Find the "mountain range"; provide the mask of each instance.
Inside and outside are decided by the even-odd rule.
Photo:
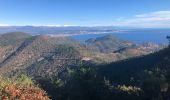
[[[39,84],[41,88],[45,90],[50,97],[55,100],[57,99],[68,100],[68,99],[73,100],[114,100],[112,99],[121,100],[138,100],[156,100],[153,98],[163,98],[161,100],[167,100],[169,92],[169,47],[160,44],[148,43],[138,44],[127,40],[121,39],[113,35],[108,35],[100,37],[88,39],[83,42],[72,38],[66,37],[55,37],[47,35],[32,35],[22,32],[11,32],[13,33],[0,34],[0,73],[2,77],[16,79],[21,76],[25,75],[29,77],[35,81],[35,84]]]
[[[0,35],[0,56],[1,54],[0,63],[0,71],[2,75],[13,76],[21,74],[26,74],[32,76],[48,76],[57,75],[65,70],[70,67],[74,67],[79,66],[83,63],[87,64],[88,63],[98,64],[107,63],[124,59],[137,56],[144,55],[157,51],[164,47],[165,46],[154,44],[144,44],[140,45],[129,41],[120,39],[111,35],[103,36],[105,37],[100,37],[95,39],[91,39],[87,40],[83,43],[77,40],[71,38],[63,37],[53,37],[46,35],[39,35],[33,36],[26,33],[18,32],[12,32],[14,33],[9,33]]]
[[[97,26],[89,27],[73,26],[57,26],[59,27],[55,26],[0,26],[0,33],[18,32],[23,32],[28,33],[32,35],[37,35],[42,34],[40,35],[47,34],[55,36],[62,35],[62,36],[67,35],[85,34],[98,34],[110,32],[117,32],[122,30],[116,28],[112,26]]]

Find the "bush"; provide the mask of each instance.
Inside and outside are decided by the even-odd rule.
[[[22,84],[22,77],[23,78],[25,79],[26,77],[25,75],[24,78],[22,75],[21,79],[18,80],[20,81],[11,81],[8,79],[6,79],[0,78],[0,100],[49,100],[49,99],[45,91],[41,90],[38,86],[36,86],[33,84]],[[26,81],[24,80],[23,80],[24,83]]]

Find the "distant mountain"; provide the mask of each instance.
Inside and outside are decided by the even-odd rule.
[[[119,38],[112,35],[105,35],[107,36],[97,38],[95,39],[89,39],[86,41],[84,42],[89,46],[90,46],[91,49],[99,51],[105,53],[112,53],[123,48],[130,47],[136,44],[133,43],[125,40],[119,39]]]
[[[120,30],[116,28],[111,26],[107,26],[93,27],[88,27],[72,26],[0,26],[0,33],[18,32],[25,32],[33,35],[44,34],[56,35],[61,34],[65,35],[66,34],[88,34],[90,33],[93,34],[91,33],[95,34],[99,32],[99,33],[106,32],[113,32],[118,31]]]
[[[108,61],[110,62],[125,59],[131,57],[139,56],[144,55],[158,51],[166,47],[165,45],[150,43],[137,44],[130,41],[124,40],[114,36],[115,35],[107,35],[102,37],[96,38],[92,38],[85,41],[86,46],[90,49],[88,50],[99,52],[95,58],[98,59],[104,59],[104,61]]]

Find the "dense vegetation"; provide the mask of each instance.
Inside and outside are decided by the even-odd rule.
[[[169,89],[170,81],[170,53],[170,48],[166,48],[166,49],[159,51],[159,52],[142,57],[133,58],[126,61],[122,61],[106,65],[91,67],[81,67],[77,69],[67,69],[67,73],[64,78],[62,77],[63,78],[54,77],[50,79],[39,79],[38,83],[42,86],[43,89],[47,91],[50,96],[55,100],[59,99],[66,100],[122,100],[166,100],[170,99],[170,87]]]
[[[96,72],[93,68],[86,67],[82,67],[82,68],[74,70],[69,70],[69,74],[67,76],[66,80],[58,79],[60,78],[46,79],[39,79],[38,83],[42,85],[40,86],[45,90],[46,90],[49,95],[52,99],[56,100],[60,99],[61,100],[103,100],[127,100],[143,100],[144,98],[144,94],[142,89],[138,87],[129,85],[112,85],[109,80],[107,80],[104,78],[98,76]]]
[[[0,100],[29,100],[27,99],[32,100],[49,100],[49,99],[45,91],[44,91],[37,86],[33,84],[32,80],[28,77],[24,75],[21,75],[18,79],[14,81],[15,80],[11,81],[11,79],[0,78]]]
[[[166,100],[170,99],[170,87],[169,89],[170,81],[170,47],[154,53],[150,54],[151,52],[159,50],[162,46],[150,44],[143,46],[134,44],[128,41],[121,40],[111,36],[107,36],[99,38],[86,41],[86,45],[75,40],[68,38],[61,38],[46,36],[31,36],[24,33],[11,33],[9,34],[0,35],[0,57],[0,74],[4,77],[8,77],[13,78],[20,77],[15,81],[10,81],[3,78],[0,83],[1,91],[0,89],[1,98],[26,98],[36,99],[33,97],[49,99],[44,91],[45,90],[51,99],[56,100]],[[38,85],[44,90],[42,90],[32,83],[34,83]],[[34,82],[31,81],[29,77],[33,77]],[[20,94],[17,94],[19,90]],[[118,60],[118,62],[113,62]]]

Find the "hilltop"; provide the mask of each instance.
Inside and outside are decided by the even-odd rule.
[[[3,57],[0,65],[1,67],[1,74],[3,74],[3,73],[12,75],[22,73],[32,74],[45,75],[50,74],[50,72],[57,74],[57,71],[61,70],[62,68],[64,71],[64,64],[66,64],[66,65],[71,62],[66,62],[66,60],[63,62],[58,59],[59,58],[68,58],[77,57],[78,60],[80,57],[79,52],[75,49],[78,49],[75,47],[81,47],[81,45],[76,41],[71,39],[65,38],[55,38],[47,36],[40,35],[38,36],[30,36],[30,37],[25,39],[25,37],[22,38],[23,41],[18,45],[14,46],[16,48],[11,48],[12,50],[8,52],[8,51],[5,50],[4,52],[9,55],[5,55],[4,53],[0,54],[4,56],[1,57]],[[7,35],[7,36],[11,34],[15,35],[14,38],[19,34],[17,33],[11,33],[9,34],[4,34]],[[9,37],[5,39],[7,40],[5,41],[9,41],[14,37]],[[10,47],[12,45],[10,44],[5,46],[7,47],[6,48]],[[57,66],[59,68],[61,69],[57,70]],[[38,67],[39,65],[40,67],[40,68]],[[2,49],[3,51],[3,46]]]
[[[40,35],[32,36],[25,33],[19,32],[15,32],[13,33],[9,33],[0,35],[1,40],[0,43],[0,56],[1,54],[0,63],[0,71],[2,75],[13,76],[22,74],[26,74],[34,77],[42,76],[40,77],[52,76],[57,75],[63,72],[68,68],[76,67],[81,65],[82,64],[99,64],[111,62],[120,60],[125,59],[131,57],[143,55],[153,52],[162,48],[164,48],[160,46],[155,44],[157,46],[147,45],[139,45],[139,46],[131,42],[124,40],[118,38],[111,35],[103,36],[105,37],[101,37],[94,39],[88,40],[87,39],[86,44],[82,43],[77,40],[71,38],[63,37],[53,37],[46,35]]]
[[[26,75],[30,77],[34,80],[35,84],[39,84],[50,96],[52,99],[73,100],[80,99],[84,100],[88,96],[92,97],[87,99],[107,100],[114,99],[125,100],[122,98],[127,98],[130,100],[135,100],[138,98],[151,98],[155,97],[166,98],[169,90],[167,90],[167,83],[169,86],[169,48],[165,48],[161,45],[150,43],[140,44],[136,44],[132,42],[126,40],[120,39],[112,35],[108,35],[101,37],[90,39],[83,43],[77,40],[71,38],[65,37],[54,37],[46,35],[37,35],[33,36],[25,33],[20,32],[10,33],[0,35],[0,38],[4,41],[0,41],[0,72],[3,77],[8,77],[16,79],[21,75]],[[148,94],[152,95],[152,91],[156,91],[153,96],[149,96]],[[160,80],[160,83],[156,82]]]
[[[112,53],[123,48],[129,47],[134,45],[134,43],[124,40],[117,38],[119,37],[115,37],[112,35],[108,35],[94,39],[93,37],[93,39],[89,39],[85,41],[87,45],[89,45],[91,49],[105,53],[109,53],[113,52]]]

